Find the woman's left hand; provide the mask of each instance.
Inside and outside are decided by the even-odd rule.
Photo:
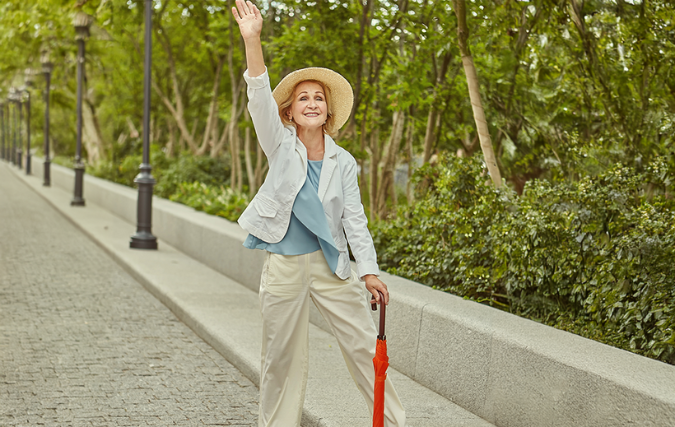
[[[372,274],[364,275],[365,285],[368,291],[373,295],[373,299],[371,299],[371,304],[375,303],[379,304],[381,303],[379,295],[377,291],[383,292],[384,300],[386,306],[389,302],[389,293],[386,285],[377,276]]]

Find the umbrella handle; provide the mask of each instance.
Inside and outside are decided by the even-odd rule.
[[[385,312],[386,306],[384,302],[384,297],[382,293],[378,289],[378,293],[380,297],[380,305],[379,334],[377,338],[381,340],[386,340],[385,329]],[[372,303],[371,306],[372,310],[375,311],[377,310],[377,303]]]

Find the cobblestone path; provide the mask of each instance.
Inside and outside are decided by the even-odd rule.
[[[0,426],[200,426],[205,425],[250,426],[257,422],[257,388],[179,320],[90,240],[9,171],[7,165],[0,163]]]

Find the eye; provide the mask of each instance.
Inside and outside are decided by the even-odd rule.
[[[323,98],[321,96],[317,96],[316,99],[318,101],[323,101]]]
[[[306,101],[308,99],[307,96],[303,96],[298,100],[302,101]]]

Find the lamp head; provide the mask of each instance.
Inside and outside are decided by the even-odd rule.
[[[24,90],[27,88],[33,87],[34,85],[34,72],[31,68],[27,68],[24,72],[24,78],[25,86]]]
[[[76,31],[76,40],[83,40],[89,37],[89,31],[90,27],[93,22],[93,17],[79,10],[74,16],[73,21],[73,25]]]
[[[53,69],[53,64],[51,61],[51,57],[50,52],[48,48],[44,48],[41,50],[40,61],[42,65],[42,72],[45,73],[50,73]]]
[[[10,102],[18,103],[16,102],[18,102],[20,98],[20,94],[17,88],[15,87],[10,87],[8,97],[7,97]]]

